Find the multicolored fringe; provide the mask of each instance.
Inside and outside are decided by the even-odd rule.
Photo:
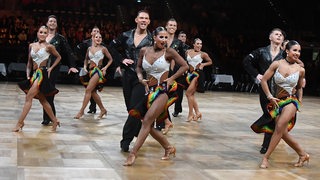
[[[86,88],[89,83],[90,78],[96,73],[98,73],[99,78],[98,83],[99,84],[103,84],[107,81],[106,80],[103,75],[103,73],[97,66],[95,67],[91,70],[90,70],[88,75],[82,76],[80,78],[81,83],[82,83]],[[99,87],[98,89],[100,89]]]
[[[281,112],[283,108],[284,107],[289,104],[292,103],[296,106],[297,110],[299,111],[299,110],[301,106],[301,104],[299,100],[295,97],[286,97],[288,98],[279,101],[278,104],[279,108],[276,108],[278,107],[271,109],[272,107],[272,104],[270,109],[270,107],[268,104],[269,114],[270,114],[272,118],[276,118]]]
[[[103,72],[99,69],[101,68],[98,68],[97,66],[95,67],[91,70],[89,74],[90,78],[96,73],[98,73],[99,79],[98,84],[103,84],[105,81],[105,77],[104,79]]]
[[[287,105],[291,103],[293,103],[296,107],[299,112],[299,110],[301,106],[301,104],[299,100],[295,97],[288,97],[284,99],[283,99],[278,102],[278,106],[280,107],[273,107],[273,104],[269,103],[267,109],[268,107],[269,113],[272,119],[274,119],[281,113],[283,108]],[[275,127],[267,125],[262,126],[261,131],[268,133],[273,133]],[[288,123],[288,131],[289,131],[294,127],[296,119],[296,115],[292,117],[292,118]]]
[[[194,78],[198,78],[199,77],[199,73],[195,71],[191,72],[193,73],[188,73],[186,77],[186,81],[189,85],[191,82]]]
[[[163,121],[168,117],[168,113],[167,109],[176,101],[178,97],[177,96],[175,93],[178,87],[178,85],[176,81],[174,81],[174,82],[169,88],[169,90],[167,90],[166,83],[162,84],[164,85],[159,85],[152,91],[147,95],[146,102],[145,101],[146,110],[150,108],[152,104],[156,99],[158,96],[164,93],[167,93],[169,98],[164,108],[162,113],[156,118],[157,123],[159,123]],[[140,112],[138,109],[140,108],[134,108],[129,111],[130,116],[140,119],[143,119],[143,117],[146,112]]]
[[[38,84],[37,85],[39,88],[43,80],[43,74],[42,69],[38,68],[33,75],[31,79],[30,77],[30,84],[32,85],[37,78],[38,80]]]

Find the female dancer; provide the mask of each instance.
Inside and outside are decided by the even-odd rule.
[[[198,104],[195,98],[195,93],[197,89],[197,87],[202,85],[204,82],[203,83],[204,76],[203,69],[205,66],[209,66],[212,65],[212,61],[208,54],[202,51],[201,52],[202,44],[202,40],[198,38],[196,38],[193,45],[193,49],[189,49],[186,53],[187,59],[189,66],[189,72],[186,79],[189,85],[186,91],[186,98],[187,96],[189,110],[188,117],[187,121],[189,122],[193,120],[197,121],[197,120],[202,118],[202,115],[199,110]],[[195,110],[195,115],[194,113]]]
[[[38,30],[37,35],[38,41],[30,44],[29,47],[29,51],[27,67],[26,72],[27,80],[18,83],[19,87],[26,93],[26,97],[24,106],[21,114],[15,128],[11,131],[17,132],[24,127],[24,121],[31,108],[33,98],[37,98],[40,102],[47,113],[53,122],[52,131],[55,132],[58,125],[60,126],[60,123],[55,116],[50,105],[46,99],[46,96],[51,96],[57,94],[58,90],[52,85],[48,79],[52,70],[57,66],[61,59],[60,54],[56,50],[54,46],[46,42],[46,38],[48,35],[48,28],[45,26],[41,26]],[[47,62],[50,55],[56,56],[56,60],[51,67],[47,67]],[[30,75],[31,69],[35,69],[35,70],[31,78]]]
[[[309,162],[309,156],[294,139],[288,132],[293,128],[296,118],[296,113],[301,104],[302,98],[302,86],[305,73],[305,69],[298,64],[301,50],[301,47],[297,41],[289,41],[285,48],[286,55],[285,59],[273,62],[263,76],[261,84],[263,90],[270,102],[268,108],[273,121],[261,127],[261,131],[267,132],[269,131],[273,133],[269,147],[262,160],[260,168],[268,168],[269,164],[268,159],[282,138],[288,145],[296,151],[299,156],[299,161],[293,165],[299,167],[303,166],[305,162]],[[276,97],[273,97],[266,82],[273,77],[277,87],[277,93]]]
[[[106,73],[107,68],[110,66],[113,60],[107,48],[102,45],[101,46],[102,41],[102,37],[100,33],[97,33],[94,37],[92,46],[87,49],[86,57],[84,62],[84,66],[83,70],[87,72],[87,65],[89,65],[89,70],[91,70],[87,74],[90,78],[88,82],[86,82],[82,81],[86,88],[84,97],[81,109],[78,113],[74,118],[79,119],[84,115],[84,111],[91,97],[92,96],[99,107],[100,109],[100,114],[97,119],[101,119],[105,114],[106,116],[107,112],[101,101],[100,97],[97,93],[97,88],[100,92],[102,90],[102,86],[105,82],[106,80],[104,77]],[[107,65],[100,69],[102,66],[103,60],[105,56],[109,59]]]
[[[129,111],[129,114],[138,118],[142,119],[142,126],[134,146],[127,159],[124,165],[129,166],[133,164],[135,160],[138,151],[145,141],[149,133],[158,141],[165,150],[165,153],[161,160],[168,160],[171,154],[175,154],[176,150],[168,141],[162,133],[153,127],[155,120],[159,123],[168,117],[168,112],[167,108],[178,98],[174,94],[177,87],[175,79],[183,74],[188,69],[188,65],[180,55],[172,48],[166,48],[166,45],[168,37],[168,33],[164,27],[157,27],[153,33],[154,45],[149,47],[142,48],[140,52],[136,70],[139,80],[145,87],[147,94],[145,100],[133,109]],[[174,60],[180,66],[179,70],[174,74],[168,78],[170,62]],[[142,73],[143,68],[146,72],[147,76],[144,80]]]

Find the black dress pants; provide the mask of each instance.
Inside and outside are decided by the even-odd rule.
[[[142,100],[145,95],[145,87],[140,83],[139,82],[137,76],[135,72],[130,70],[127,70],[123,72],[122,80],[123,92],[126,106],[128,111]],[[125,148],[130,146],[129,145],[136,135],[137,137],[141,127],[141,120],[128,115],[128,116],[123,128],[122,139],[120,143],[121,148]]]
[[[52,84],[55,87],[57,79],[59,75],[60,69],[60,65],[58,65],[51,71],[50,75],[49,80]],[[46,99],[50,105],[54,114],[55,116],[56,114],[56,112],[54,102],[54,96],[46,96]],[[43,124],[46,124],[50,122],[51,121],[52,121],[44,109],[43,110]]]
[[[90,99],[90,103],[89,110],[92,112],[96,112],[96,103],[93,98],[92,96]]]
[[[183,90],[184,90],[183,86],[182,86],[178,84],[178,87],[176,93],[177,91],[178,98],[175,103],[174,110],[174,112],[179,113],[183,112],[182,111],[182,106],[183,94]]]
[[[263,109],[263,114],[259,119],[259,121],[264,122],[266,122],[270,120],[271,118],[267,109],[267,104],[268,106],[269,101],[266,97],[260,85],[258,89],[259,91],[259,98],[262,111]],[[267,148],[269,147],[269,144],[271,140],[272,134],[270,133],[264,133],[264,138],[263,140],[262,147]]]

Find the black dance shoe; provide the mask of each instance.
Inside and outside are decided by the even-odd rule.
[[[179,113],[179,112],[174,111],[172,114],[174,117],[177,117]]]
[[[45,126],[48,126],[50,122],[50,120],[46,119],[45,118],[41,124]]]
[[[90,110],[86,113],[95,114],[96,112],[96,110]]]
[[[263,147],[263,145],[260,151],[261,154],[265,154],[267,151],[268,147]]]
[[[129,152],[129,144],[131,144],[123,141],[120,142],[120,147],[122,152]]]

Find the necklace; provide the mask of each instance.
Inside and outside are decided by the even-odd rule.
[[[292,62],[288,61],[285,57],[285,61],[290,64],[294,64],[296,62]]]

